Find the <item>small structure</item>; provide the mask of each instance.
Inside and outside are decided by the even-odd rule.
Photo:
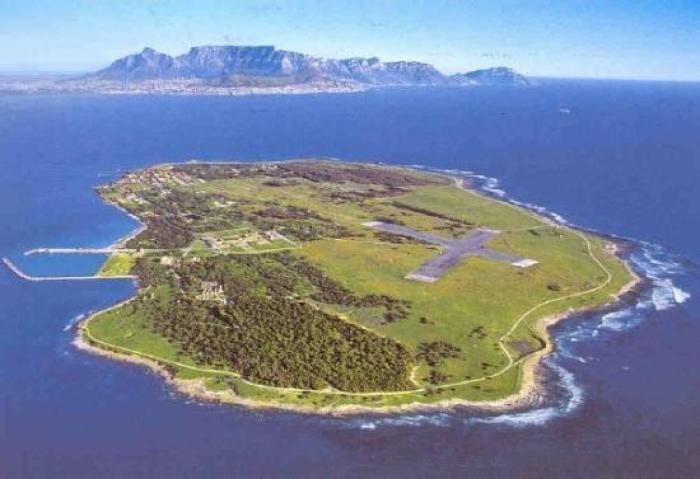
[[[294,242],[288,238],[277,231],[275,230],[269,230],[264,233],[265,238],[269,241],[278,241],[276,240],[284,241],[294,246]]]
[[[202,281],[201,286],[202,292],[195,297],[201,301],[212,301],[219,302],[225,305],[227,302],[224,291],[223,286],[217,282],[213,281]]]
[[[220,240],[211,236],[204,236],[206,237],[202,237],[202,239],[206,246],[212,250],[220,252],[222,248],[222,244]]]
[[[520,268],[527,268],[534,265],[539,263],[535,260],[529,259],[523,259],[512,263],[512,266],[513,265]]]

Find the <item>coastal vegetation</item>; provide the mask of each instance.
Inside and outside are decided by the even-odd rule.
[[[136,274],[141,286],[135,299],[97,315],[84,326],[85,339],[103,349],[142,357],[167,366],[177,379],[200,379],[210,391],[262,403],[318,408],[358,405],[378,407],[459,399],[482,401],[507,397],[522,388],[523,363],[548,343],[538,321],[545,317],[608,304],[632,277],[606,240],[546,221],[525,210],[477,195],[452,177],[403,168],[313,160],[281,163],[167,165],[134,172],[98,189],[102,196],[140,218],[147,227],[108,259],[100,274]],[[381,221],[451,239],[464,237],[479,228],[499,231],[487,247],[499,253],[535,259],[537,263],[526,268],[477,256],[466,256],[436,281],[428,283],[407,278],[412,271],[441,252],[440,247],[393,233],[379,233],[366,225]]]
[[[124,253],[116,253],[111,255],[104,264],[103,264],[98,272],[98,276],[106,277],[123,276],[130,274],[136,258],[133,255]]]

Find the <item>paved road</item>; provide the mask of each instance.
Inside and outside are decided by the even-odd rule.
[[[521,266],[528,266],[535,263],[518,256],[501,253],[487,248],[484,244],[500,233],[497,231],[483,228],[479,228],[460,238],[451,240],[428,233],[420,232],[400,225],[374,221],[364,225],[382,231],[419,240],[446,248],[443,253],[423,264],[420,268],[406,276],[406,278],[426,282],[435,282],[450,269],[455,266],[466,256],[477,256]]]

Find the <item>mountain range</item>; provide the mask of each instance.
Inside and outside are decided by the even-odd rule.
[[[312,84],[326,84],[365,87],[379,86],[528,85],[528,79],[509,68],[497,67],[445,76],[430,64],[413,61],[401,61],[385,62],[376,57],[364,58],[327,59],[291,51],[277,49],[272,46],[198,46],[190,49],[187,53],[174,57],[150,48],[114,61],[110,66],[81,78],[82,81],[93,81],[134,83],[160,81],[184,81],[215,87],[268,87]]]

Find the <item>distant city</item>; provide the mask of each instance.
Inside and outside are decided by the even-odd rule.
[[[8,78],[0,81],[0,91],[21,93],[62,92],[89,92],[109,94],[183,94],[238,95],[261,93],[275,93],[284,94],[326,92],[356,92],[378,87],[397,86],[447,86],[460,87],[483,86],[526,86],[530,84],[527,78],[508,67],[500,66],[449,75],[443,74],[430,64],[416,61],[403,61],[385,62],[376,57],[364,58],[327,59],[296,52],[278,49],[272,46],[194,46],[187,53],[174,57],[147,47],[140,52],[116,60],[108,67],[93,73],[77,77],[49,78]]]

